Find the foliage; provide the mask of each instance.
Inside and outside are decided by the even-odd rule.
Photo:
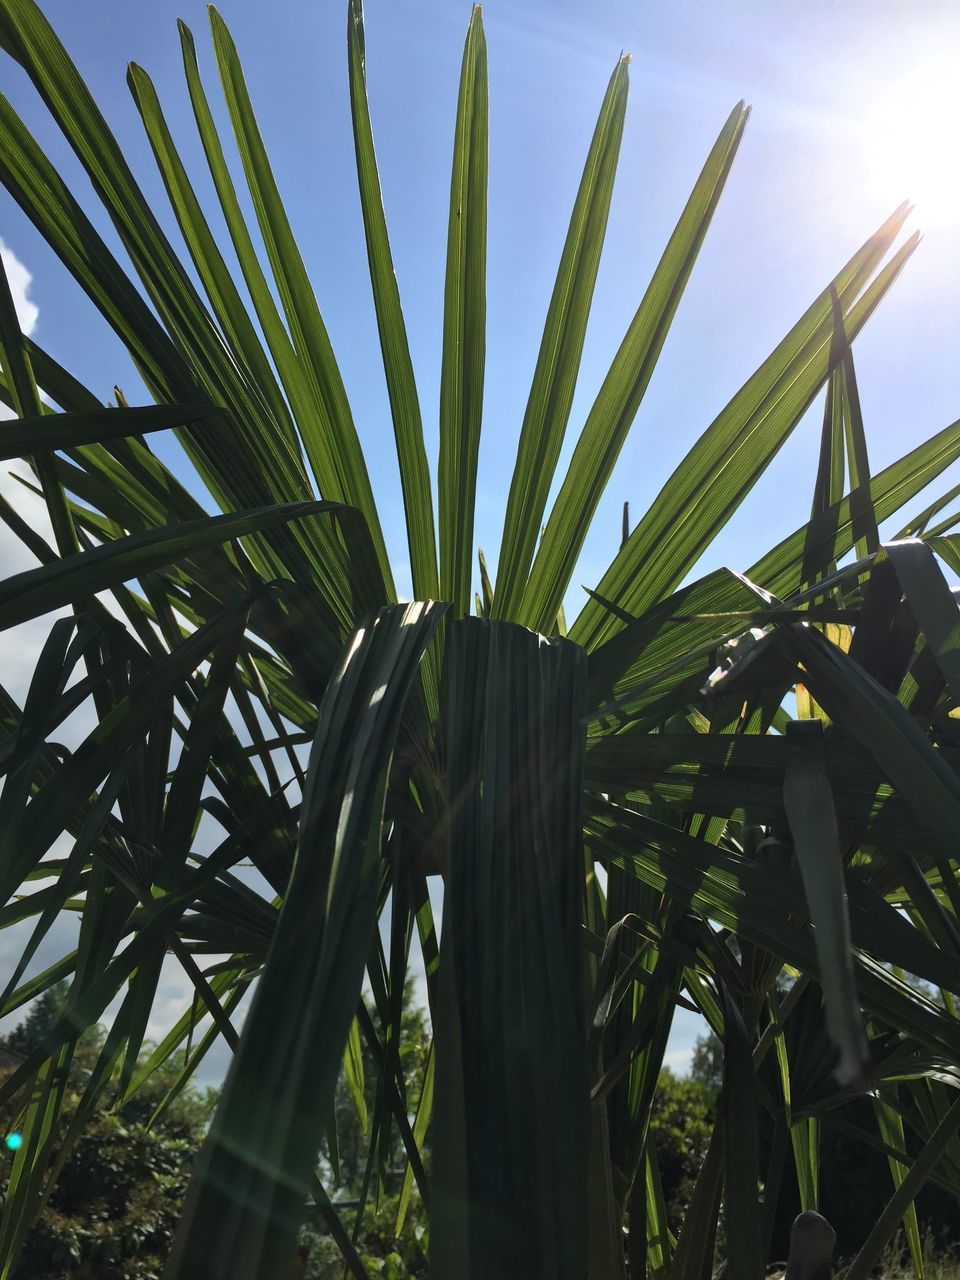
[[[722,1085],[723,1067],[723,1045],[719,1037],[713,1031],[697,1038],[692,1056],[690,1072],[691,1079],[699,1083],[715,1097]]]
[[[714,1121],[713,1099],[703,1084],[692,1078],[680,1078],[665,1068],[660,1074],[650,1113],[650,1140],[656,1159],[665,1202],[670,1230],[677,1236],[689,1209],[697,1179],[707,1154]]]
[[[180,1093],[149,1128],[154,1111],[165,1101],[183,1066],[181,1054],[164,1062],[130,1101],[116,1108],[102,1101],[67,1155],[47,1203],[25,1240],[13,1280],[64,1280],[88,1276],[103,1280],[150,1280],[160,1274],[178,1220],[194,1160],[215,1102],[215,1094],[188,1089]],[[91,1027],[74,1056],[56,1137],[63,1142],[98,1057],[103,1036]],[[6,1037],[7,1046],[28,1053],[45,1033],[61,1007],[66,984],[55,984],[33,1005],[25,1019]],[[5,1152],[2,1180],[6,1184],[11,1156]],[[13,1117],[2,1117],[9,1128]]]
[[[143,68],[128,76],[191,266],[176,254],[86,86],[33,0],[1,0],[0,40],[51,112],[113,226],[129,274],[10,104],[0,97],[0,178],[124,344],[154,404],[107,406],[20,330],[0,273],[0,391],[20,421],[5,428],[5,456],[24,458],[51,517],[53,546],[5,502],[0,512],[40,565],[0,585],[0,628],[68,610],[53,622],[24,705],[0,692],[0,925],[32,921],[30,940],[0,1001],[3,1017],[58,980],[71,981],[65,1012],[0,1089],[0,1102],[24,1107],[24,1143],[13,1162],[0,1238],[0,1277],[7,1280],[55,1173],[64,1107],[84,1033],[116,996],[121,1007],[81,1092],[68,1150],[113,1080],[132,1098],[187,1044],[181,1087],[221,1036],[234,1059],[193,1176],[166,1270],[171,1280],[273,1280],[293,1264],[298,1231],[311,1201],[354,1277],[370,1274],[316,1154],[332,1123],[341,1071],[356,1103],[367,1094],[362,1044],[373,1061],[374,1188],[389,1186],[399,1140],[428,1214],[432,1280],[706,1278],[722,1211],[731,1274],[759,1280],[773,1235],[773,1189],[792,1166],[805,1206],[819,1199],[822,1124],[849,1097],[871,1088],[871,1125],[855,1132],[888,1159],[892,1193],[849,1272],[863,1280],[901,1222],[917,1267],[923,1259],[913,1200],[926,1182],[960,1190],[957,864],[958,605],[937,562],[960,569],[949,486],[882,544],[880,530],[960,458],[960,422],[872,474],[851,347],[916,247],[900,208],[858,249],[676,466],[568,627],[563,610],[590,523],[651,377],[741,141],[748,111],[738,103],[723,126],[574,444],[564,449],[618,160],[630,70],[616,63],[582,172],[521,426],[495,572],[481,560],[475,618],[469,615],[486,329],[487,54],[479,8],[468,23],[455,128],[443,327],[437,505],[377,174],[360,0],[347,3],[351,111],[370,276],[398,458],[416,604],[398,605],[376,503],[333,349],[279,193],[229,30],[212,9],[213,52],[247,191],[238,195],[191,33],[180,24],[187,90],[232,252],[211,229]],[[648,1143],[663,1055],[677,1004],[698,1008],[725,1047],[716,1123],[678,1236]],[[746,569],[695,576],[698,564],[822,390],[824,411],[810,520]],[[404,989],[418,950],[427,978],[435,1054],[413,1090],[399,1065]],[[167,956],[191,979],[194,1003],[140,1067],[144,1031]],[[80,914],[79,946],[33,978],[30,963],[61,911]],[[150,433],[169,429],[192,471],[174,475],[150,446]],[[427,877],[443,877],[443,939],[439,943]],[[72,751],[58,733],[72,714],[92,727]],[[254,989],[241,1036],[232,1019]],[[250,197],[264,254],[244,216]],[[905,975],[943,993],[938,1004]]]
[[[40,1046],[56,1022],[66,1002],[70,984],[65,979],[43,990],[30,1006],[25,1018],[3,1037],[2,1042],[5,1048],[22,1057],[28,1055]],[[99,1027],[84,1029],[85,1037],[95,1040],[99,1034]]]
[[[886,1155],[863,1140],[875,1127],[872,1103],[856,1096],[824,1114],[820,1145],[819,1206],[837,1230],[837,1256],[852,1257],[889,1196],[890,1172]],[[928,1185],[919,1194],[915,1203],[924,1252],[931,1255],[929,1265],[942,1265],[954,1242],[960,1237],[960,1215],[955,1197],[942,1186]],[[708,1099],[715,1100],[723,1081],[723,1044],[712,1032],[697,1038],[691,1065],[691,1080],[703,1089]],[[791,1224],[801,1205],[801,1193],[794,1170],[787,1168],[779,1186],[771,1234],[771,1250],[773,1257],[786,1257]],[[768,1148],[775,1134],[773,1118],[768,1115],[761,1118],[763,1141]],[[905,1237],[899,1234],[897,1248],[909,1251]],[[694,1112],[690,1112],[695,1133],[700,1132]],[[678,1126],[682,1134],[685,1122],[681,1114]],[[914,1137],[909,1148],[915,1150],[919,1145]]]

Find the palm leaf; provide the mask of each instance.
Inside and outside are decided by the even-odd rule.
[[[916,245],[915,236],[906,243],[868,286],[868,281],[901,227],[907,211],[901,208],[866,242],[777,348],[703,434],[673,474],[599,583],[598,594],[635,614],[672,591],[741,502],[804,413],[829,372],[836,354],[832,347],[833,325],[832,298],[835,294],[848,312],[844,319],[850,336],[857,334],[893,282]],[[571,637],[591,649],[616,628],[613,619],[594,601],[589,601],[571,630]]]
[[[643,397],[733,163],[749,112],[742,102],[735,107],[715,143],[588,416],[547,524],[523,598],[520,620],[539,629],[548,629],[560,606],[591,519]]]
[[[435,527],[429,470],[425,449],[419,402],[384,214],[367,96],[364,30],[362,0],[350,0],[347,25],[348,61],[355,150],[368,258],[384,366],[393,419],[404,504],[414,594],[417,599],[430,599],[439,596]]]
[[[438,502],[441,595],[450,600],[456,617],[468,614],[473,555],[473,529],[485,359],[487,155],[487,83],[486,46],[479,4],[473,11],[464,49],[455,132],[447,250],[440,399],[440,445],[438,475]]]
[[[321,707],[304,797],[304,815],[290,892],[279,922],[269,966],[261,982],[193,1180],[168,1269],[177,1276],[271,1277],[292,1261],[297,1229],[312,1177],[323,1124],[361,986],[363,969],[375,920],[377,867],[386,776],[406,693],[442,610],[436,606],[413,605],[384,610],[354,639]],[[293,983],[298,989],[301,1014],[295,1026],[284,1016]],[[317,929],[316,901],[328,903],[323,926]],[[304,962],[308,939],[315,958]],[[286,1100],[280,1113],[275,1103],[282,1095]],[[212,1223],[220,1224],[215,1237],[209,1235]]]
[[[622,57],[614,70],[602,104],[573,209],[546,320],[520,436],[517,460],[508,494],[497,577],[498,593],[495,617],[510,618],[517,615],[573,400],[618,163],[628,92],[628,58]]]
[[[447,766],[451,792],[457,799],[450,832],[448,889],[445,900],[433,1131],[435,1189],[430,1264],[438,1279],[500,1275],[583,1276],[587,1257],[586,1176],[589,1124],[586,1065],[578,996],[581,987],[579,925],[581,721],[585,690],[583,653],[563,639],[548,641],[512,624],[470,619],[451,626],[447,638]],[[500,944],[493,964],[487,950],[494,927]]]

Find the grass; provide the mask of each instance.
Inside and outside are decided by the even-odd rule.
[[[912,1263],[906,1241],[901,1231],[887,1246],[881,1256],[876,1276],[881,1280],[960,1280],[960,1241],[945,1242],[931,1233],[924,1234],[923,1243],[923,1276],[919,1276]],[[838,1280],[842,1280],[846,1269],[844,1265],[837,1267]]]

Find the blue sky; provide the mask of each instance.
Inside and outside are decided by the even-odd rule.
[[[922,202],[908,225],[926,231],[918,253],[856,346],[856,357],[872,463],[878,469],[960,414],[960,186],[955,179],[960,100],[948,77],[960,64],[960,7],[950,3],[803,3],[538,0],[493,0],[483,11],[489,49],[491,114],[487,375],[476,538],[494,562],[507,484],[549,294],[580,172],[607,79],[622,49],[632,52],[631,95],[621,165],[565,459],[714,137],[737,99],[750,101],[754,111],[718,213],[586,547],[574,582],[594,584],[617,548],[622,501],[637,518],[684,452],[857,246],[905,196]],[[346,87],[344,2],[224,0],[221,9],[237,41],[262,129],[334,343],[365,447],[401,587],[406,559],[396,470],[360,226]],[[437,0],[367,0],[368,77],[386,207],[432,457],[435,449],[449,168],[459,62],[470,5]],[[202,199],[214,210],[184,88],[175,19],[182,15],[197,35],[208,92],[218,98],[204,6],[198,3],[49,0],[44,7],[100,102],[140,181],[179,244],[123,73],[132,58],[151,74]],[[31,274],[37,340],[104,399],[117,381],[133,402],[144,398],[124,352],[11,200],[0,192],[0,237]],[[702,565],[744,567],[807,517],[816,461],[817,411],[798,430]],[[85,179],[23,76],[4,58],[0,82],[105,233]],[[572,591],[567,616],[582,596]]]

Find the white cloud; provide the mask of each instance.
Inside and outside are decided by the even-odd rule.
[[[40,648],[48,636],[55,617],[67,612],[62,610],[55,615],[46,615],[0,633],[0,664],[4,687],[22,703]],[[30,493],[4,470],[0,475],[0,493],[35,530],[51,543],[52,535],[45,507],[41,500]],[[0,521],[0,580],[37,566],[36,559],[4,522]],[[19,467],[20,474],[29,474],[27,467]],[[0,417],[10,416],[0,412]]]
[[[690,1047],[683,1048],[669,1049],[664,1053],[663,1065],[679,1075],[684,1076],[689,1074],[691,1068],[694,1049]]]
[[[32,334],[36,326],[39,314],[38,307],[28,296],[33,277],[26,267],[4,241],[0,237],[0,254],[13,297],[15,307],[22,329],[28,336]]]
[[[22,700],[40,647],[48,634],[53,618],[46,617],[0,633],[0,655],[4,684],[14,697]],[[28,297],[33,275],[0,238],[0,251],[21,326],[28,335],[35,329],[39,313],[36,304]],[[44,504],[14,479],[6,466],[0,464],[0,493],[40,536],[52,541],[52,533]],[[4,522],[0,521],[0,579],[36,566],[36,560]],[[14,464],[16,471],[26,478],[33,479],[26,464]],[[13,416],[5,406],[0,405],[0,418]]]

